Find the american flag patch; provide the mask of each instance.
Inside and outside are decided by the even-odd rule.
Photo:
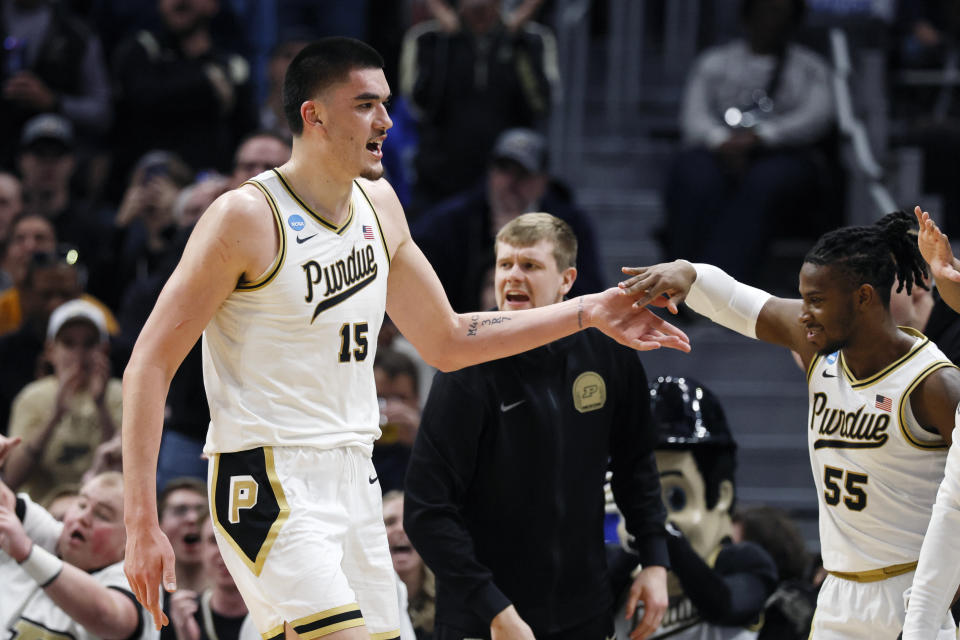
[[[362,225],[362,230],[364,239],[371,240],[375,240],[374,235],[372,227],[369,225]]]
[[[875,400],[875,404],[876,408],[889,412],[892,411],[892,399],[888,397],[877,394]]]

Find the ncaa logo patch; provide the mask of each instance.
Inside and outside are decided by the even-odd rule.
[[[826,357],[825,359],[827,363],[831,365],[835,363],[837,361],[838,355],[839,352],[834,352]]]
[[[296,232],[301,231],[305,226],[305,221],[300,215],[294,214],[289,217],[287,221],[290,228]]]

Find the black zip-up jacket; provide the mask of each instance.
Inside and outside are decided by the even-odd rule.
[[[610,464],[614,497],[634,537],[643,564],[669,566],[658,472],[653,453],[655,442],[646,376],[637,354],[594,330],[587,330],[519,355],[435,376],[407,472],[404,523],[406,534],[437,578],[436,621],[459,629],[487,631],[492,618],[512,603],[536,634],[553,633],[603,614],[612,608],[604,546],[604,476]]]

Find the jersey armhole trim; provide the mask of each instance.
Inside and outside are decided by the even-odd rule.
[[[901,396],[897,414],[899,427],[907,443],[921,450],[944,450],[949,447],[942,439],[927,441],[919,440],[908,428],[906,420],[906,406],[912,392],[920,383],[932,373],[937,370],[950,367],[957,368],[951,362],[937,361],[928,366],[910,382]]]
[[[253,185],[263,193],[271,209],[279,236],[280,242],[279,250],[272,264],[259,277],[252,281],[238,283],[236,287],[237,291],[254,291],[262,288],[274,279],[285,261],[286,249],[286,234],[282,223],[282,219],[277,204],[269,190],[261,182],[254,180],[250,180],[244,183]]]
[[[806,374],[806,381],[808,386],[809,386],[812,374],[816,367],[819,361],[823,357],[819,354],[816,354],[811,360],[807,367]]]
[[[375,222],[377,226],[381,241],[387,261],[388,267],[391,266],[391,257],[376,208],[364,190],[357,181],[354,181],[357,187],[370,207],[370,208],[373,213]]]

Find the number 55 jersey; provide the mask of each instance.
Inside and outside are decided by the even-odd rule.
[[[807,373],[809,392],[808,441],[811,463],[819,501],[819,530],[824,568],[836,576],[860,582],[871,581],[905,573],[914,570],[935,497],[944,472],[947,447],[941,436],[924,430],[914,417],[909,396],[921,382],[938,369],[954,366],[935,344],[914,329],[900,328],[916,339],[908,353],[868,378],[857,380],[845,362],[841,351],[813,358]]]

